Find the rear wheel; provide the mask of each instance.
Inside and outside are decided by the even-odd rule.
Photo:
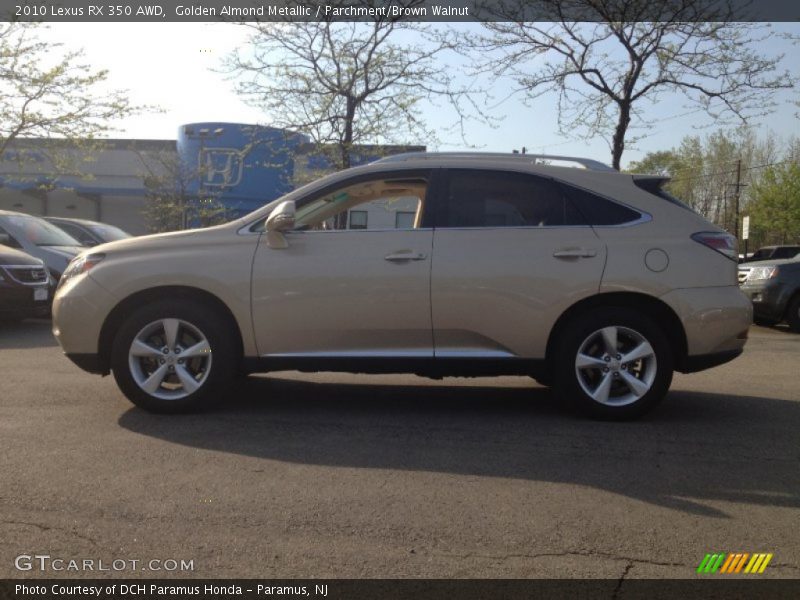
[[[669,343],[660,328],[648,316],[632,313],[629,309],[601,308],[575,319],[563,330],[555,359],[556,369],[556,389],[563,400],[580,413],[599,418],[628,419],[639,417],[653,408],[665,395],[671,382],[673,371],[673,357]]]
[[[791,330],[796,333],[800,333],[800,295],[796,295],[789,304],[786,319]]]
[[[189,301],[163,301],[143,307],[136,311],[122,324],[113,343],[111,364],[115,379],[123,392],[134,404],[151,412],[166,413],[190,412],[207,406],[218,398],[222,386],[231,379],[235,371],[235,349],[231,336],[224,328],[224,322],[210,308]]]

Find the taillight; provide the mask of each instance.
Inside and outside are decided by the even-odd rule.
[[[692,234],[691,238],[695,241],[704,245],[722,254],[733,261],[738,262],[738,256],[737,239],[733,236],[727,233],[713,232],[700,232]]]

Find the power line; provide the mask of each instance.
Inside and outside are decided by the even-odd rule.
[[[672,182],[679,181],[690,181],[700,179],[708,179],[716,176],[736,174],[736,169],[732,169],[728,171],[719,171],[701,174],[691,177],[672,177],[670,178]],[[746,168],[742,168],[742,171],[747,171],[756,170],[779,165],[796,163],[796,160],[785,160],[783,161],[779,161],[752,166]],[[686,171],[688,168],[677,170],[680,171]],[[735,160],[729,162],[737,162]]]

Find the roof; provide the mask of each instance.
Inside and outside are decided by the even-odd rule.
[[[516,165],[523,163],[528,163],[539,166],[551,166],[541,161],[550,161],[574,163],[588,170],[602,172],[611,172],[618,173],[617,170],[597,160],[589,158],[559,155],[538,154],[461,152],[410,152],[401,154],[391,155],[374,162],[379,163],[388,163],[426,161],[457,160],[473,161],[506,162]]]

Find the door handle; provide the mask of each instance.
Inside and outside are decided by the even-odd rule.
[[[554,252],[553,256],[557,258],[586,258],[595,257],[597,253],[596,249],[574,248],[564,248]]]
[[[428,256],[424,253],[420,253],[409,251],[397,251],[399,252],[392,253],[385,256],[384,259],[388,261],[398,262],[403,261],[412,261],[424,260]]]

